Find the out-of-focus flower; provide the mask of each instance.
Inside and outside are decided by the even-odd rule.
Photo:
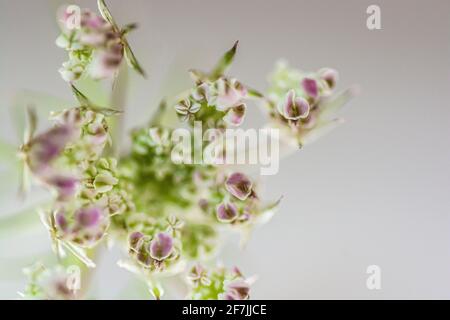
[[[215,81],[212,85],[212,90],[210,101],[210,105],[214,105],[218,111],[226,111],[231,108],[241,103],[242,100],[246,98],[247,94],[247,90],[240,82],[233,78],[229,79],[222,77]]]
[[[212,283],[208,277],[207,271],[199,264],[195,264],[191,269],[187,277],[190,283],[195,287],[202,285],[208,286]]]
[[[128,238],[129,254],[141,268],[143,272],[163,272],[169,270],[179,262],[181,250],[180,234],[178,231],[178,222],[168,219],[163,219],[160,221],[153,219],[149,219],[142,215],[134,214],[129,217],[128,222],[130,228],[140,229],[142,231],[134,231],[129,234]]]
[[[233,60],[237,46],[237,41],[234,46],[228,51],[224,55],[219,61],[214,69],[208,74],[195,70],[190,71],[191,77],[195,80],[195,85],[187,97],[176,104],[175,109],[183,120],[191,119],[192,120],[201,121],[206,128],[224,128],[228,125],[235,126],[241,125],[244,119],[246,111],[245,100],[251,97],[250,96],[248,88],[236,79],[225,76],[225,72]],[[189,108],[194,108],[194,112],[189,112]]]
[[[192,99],[195,101],[205,101],[209,103],[211,102],[211,92],[212,94],[211,84],[208,82],[199,82],[193,90],[191,94]]]
[[[122,61],[125,57],[130,66],[138,72],[144,75],[144,71],[140,66],[131,50],[125,37],[125,35],[136,27],[133,23],[121,29],[117,26],[103,0],[98,1],[101,16],[88,9],[82,9],[80,13],[80,20],[78,26],[71,26],[75,13],[63,9],[60,19],[59,18],[62,33],[56,40],[56,45],[66,50],[69,56],[69,60],[65,62],[59,70],[62,77],[65,81],[72,82],[78,79],[86,73],[94,79],[110,79],[115,77]]]
[[[298,70],[289,68],[286,63],[279,63],[275,71],[271,77],[271,83],[265,104],[269,110],[269,114],[274,121],[275,125],[283,130],[282,131],[288,139],[294,139],[296,143],[302,145],[312,141],[339,123],[339,118],[333,118],[338,110],[350,100],[357,93],[354,87],[337,94],[334,93],[339,76],[336,70],[329,68],[323,68],[315,73],[304,73]]]
[[[46,178],[45,182],[56,189],[58,196],[58,200],[61,201],[67,200],[73,197],[77,192],[79,185],[80,180],[76,176],[68,175],[56,174]]]
[[[33,139],[26,145],[22,147],[22,150],[26,156],[27,163],[33,173],[39,174],[47,170],[54,160],[59,156],[60,156],[67,144],[76,138],[74,127],[66,124],[61,126],[57,126],[38,136]]]
[[[213,268],[208,271],[200,265],[195,265],[188,274],[187,278],[192,286],[189,298],[196,300],[206,300],[210,299],[219,300],[244,300],[249,299],[250,287],[250,281],[244,277],[241,273],[237,273],[233,270],[228,270],[222,267]]]
[[[97,206],[90,205],[73,210],[62,208],[55,213],[55,219],[58,236],[61,239],[72,242],[79,246],[89,248],[94,246],[104,235],[109,225],[109,216],[105,209]]]
[[[337,71],[333,69],[329,68],[323,68],[318,71],[318,74],[321,80],[325,81],[328,86],[329,89],[332,90],[334,89],[339,79],[339,75]]]
[[[226,114],[223,119],[227,123],[234,126],[238,126],[241,125],[244,120],[245,115],[246,111],[246,104],[242,103],[229,108]]]
[[[220,234],[227,229],[239,230],[245,237],[255,224],[268,221],[279,201],[264,207],[256,192],[257,186],[245,173],[229,171],[214,165],[177,164],[172,161],[173,142],[170,137],[170,129],[161,126],[161,116],[153,117],[150,127],[133,130],[131,152],[117,158],[104,156],[106,144],[111,141],[107,117],[117,112],[112,109],[95,107],[74,85],[71,86],[81,106],[53,114],[54,127],[33,138],[34,127],[26,137],[20,151],[33,175],[57,194],[49,210],[41,214],[41,219],[51,236],[53,249],[61,258],[66,249],[89,267],[96,266],[87,253],[103,240],[127,241],[129,260],[118,264],[154,282],[161,277],[186,272],[185,266],[213,255],[219,247]],[[257,98],[266,103],[273,124],[288,131],[301,143],[331,121],[327,117],[354,95],[351,89],[337,96],[333,94],[338,78],[336,70],[326,68],[307,74],[281,66],[275,71],[267,97],[226,74],[236,52],[237,42],[223,56],[210,72],[190,71],[195,83],[192,89],[180,95],[174,109],[182,120],[201,121],[203,128],[215,128],[221,134],[228,126],[240,126],[246,117],[248,99]],[[128,44],[125,35],[137,26],[133,24],[119,29],[103,0],[97,0],[101,16],[89,10],[82,10],[79,28],[71,28],[72,13],[65,12],[61,18],[61,34],[55,43],[68,52],[68,59],[60,70],[63,79],[71,83],[86,74],[95,79],[114,78],[123,60],[140,73],[144,74]],[[188,279],[192,286],[189,297],[193,299],[216,299],[241,300],[249,298],[251,279],[245,278],[237,268],[230,270],[220,267],[208,269],[197,264],[189,270]],[[26,296],[45,298],[74,298],[62,277],[40,277],[41,271],[35,272]],[[151,292],[159,299],[163,290],[158,284],[151,283]]]
[[[222,297],[225,300],[246,300],[249,298],[250,286],[245,280],[241,279],[237,279],[229,282],[225,285],[225,292]]]
[[[206,80],[196,84],[188,97],[180,101],[175,105],[175,109],[183,121],[188,119],[200,121],[207,123],[211,123],[210,127],[219,126],[228,124],[234,126],[239,126],[243,122],[246,111],[246,105],[244,102],[247,96],[247,89],[235,79],[229,79],[224,76],[214,81]]]
[[[315,99],[318,97],[319,91],[318,85],[316,80],[311,78],[305,77],[301,82],[302,87],[305,92],[310,98]],[[295,95],[295,91],[291,90],[290,92],[293,92]]]
[[[24,273],[28,276],[29,282],[23,293],[20,293],[23,298],[28,299],[60,300],[68,300],[79,299],[80,297],[79,287],[76,286],[81,284],[79,283],[72,283],[72,281],[80,281],[80,279],[71,279],[72,275],[64,270],[63,266],[58,266],[51,268],[47,268],[39,262],[34,265],[24,269]]]

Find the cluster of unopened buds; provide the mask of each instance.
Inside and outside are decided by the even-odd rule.
[[[36,180],[54,192],[54,199],[48,207],[41,210],[41,217],[52,238],[54,251],[63,259],[69,253],[88,267],[95,267],[92,255],[100,243],[119,244],[128,255],[117,263],[122,267],[137,274],[147,282],[153,295],[159,299],[163,293],[164,277],[185,273],[189,284],[185,296],[192,299],[248,299],[254,278],[245,278],[237,268],[231,270],[221,267],[207,268],[219,250],[219,235],[230,230],[238,230],[246,240],[249,231],[257,224],[267,221],[277,207],[279,201],[264,203],[258,195],[256,180],[242,170],[233,170],[226,166],[176,163],[171,158],[174,144],[170,137],[171,129],[154,118],[149,126],[132,131],[131,151],[116,157],[107,150],[108,143],[114,144],[110,136],[110,117],[120,116],[114,109],[96,106],[72,84],[70,84],[79,106],[52,115],[53,127],[35,136],[36,117],[31,109],[29,113],[29,134],[20,149],[20,154],[27,168]],[[268,108],[271,124],[289,131],[282,139],[296,139],[300,144],[311,133],[327,123],[326,114],[340,106],[352,95],[349,90],[338,96],[332,94],[337,82],[337,72],[331,69],[323,69],[313,74],[305,74],[280,65],[273,75],[268,93],[264,95],[226,75],[237,49],[237,42],[219,61],[211,72],[190,71],[196,85],[179,96],[171,109],[161,108],[162,112],[175,112],[193,128],[194,121],[200,121],[205,128],[224,129],[241,125],[244,120],[249,100],[253,99]],[[64,80],[72,82],[84,75],[96,79],[114,77],[123,58],[139,73],[143,72],[124,37],[134,24],[119,30],[103,0],[97,0],[101,15],[82,9],[79,28],[67,28],[72,13],[63,15],[63,32],[56,43],[69,52],[69,60],[60,71]],[[79,294],[75,296],[60,284],[64,277],[57,276],[51,284],[41,280],[43,272],[33,271],[32,282],[23,295],[30,298],[84,298]]]

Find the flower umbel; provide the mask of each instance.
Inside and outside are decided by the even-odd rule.
[[[51,192],[51,200],[39,209],[40,217],[51,238],[52,248],[58,258],[58,266],[50,269],[38,265],[28,270],[30,284],[22,295],[26,298],[51,299],[78,299],[85,295],[69,288],[63,266],[75,262],[82,267],[94,268],[98,248],[116,246],[122,249],[124,257],[117,262],[119,266],[136,274],[147,283],[151,294],[158,299],[162,297],[167,278],[186,276],[187,282],[179,282],[180,292],[176,297],[186,296],[191,299],[249,300],[253,278],[246,278],[237,268],[205,267],[220,254],[224,234],[234,231],[240,232],[242,242],[248,241],[252,229],[270,220],[280,200],[267,203],[261,198],[261,181],[242,168],[216,164],[178,163],[171,157],[176,145],[171,136],[172,128],[183,127],[195,132],[194,121],[201,121],[201,129],[214,129],[220,133],[243,124],[250,115],[248,111],[254,99],[267,110],[271,121],[266,125],[282,129],[282,139],[294,140],[297,146],[307,143],[326,127],[336,122],[335,112],[354,95],[354,88],[335,94],[339,74],[334,69],[326,68],[308,74],[279,64],[271,78],[267,96],[227,74],[237,50],[237,41],[208,73],[191,69],[190,74],[194,82],[192,87],[178,96],[164,100],[149,124],[132,130],[130,145],[119,150],[117,140],[119,127],[110,117],[120,115],[115,109],[96,105],[72,83],[83,77],[97,79],[115,79],[123,59],[138,73],[145,75],[125,38],[137,25],[131,24],[119,28],[103,0],[98,0],[99,14],[87,9],[80,10],[79,27],[73,27],[70,22],[76,13],[65,11],[60,18],[62,32],[56,43],[67,51],[68,59],[60,70],[61,76],[67,81],[78,102],[76,106],[51,114],[52,126],[35,135],[37,116],[29,110],[30,124],[19,153],[27,170],[35,180]],[[184,123],[174,123],[168,112],[176,113]],[[195,155],[199,148],[194,148],[189,155]],[[167,100],[173,108],[166,109]],[[223,157],[227,150],[221,150]]]

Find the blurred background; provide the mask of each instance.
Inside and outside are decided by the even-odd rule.
[[[186,70],[193,67],[207,70],[235,40],[240,40],[240,47],[230,74],[261,90],[267,88],[267,77],[278,59],[285,58],[292,66],[308,71],[327,66],[340,71],[339,89],[357,83],[363,89],[344,112],[345,124],[312,145],[281,161],[279,174],[265,178],[265,199],[274,199],[284,195],[279,211],[270,222],[255,231],[245,250],[239,252],[237,238],[225,245],[222,260],[227,265],[238,265],[246,275],[256,274],[259,278],[252,290],[252,299],[333,299],[450,298],[450,77],[450,2],[445,0],[420,1],[324,0],[316,1],[282,0],[211,1],[203,0],[130,1],[108,0],[109,7],[119,24],[138,22],[140,28],[129,36],[131,46],[149,75],[148,81],[131,72],[129,76],[130,86],[126,101],[125,130],[146,123],[162,97],[176,94],[192,85]],[[53,44],[59,32],[55,17],[56,8],[69,1],[0,0],[0,140],[16,146],[21,142],[21,126],[14,109],[14,95],[23,88],[72,102],[70,90],[57,71],[67,54]],[[27,282],[20,269],[40,258],[50,257],[48,235],[34,220],[15,218],[23,228],[12,227],[5,222],[0,227],[0,298],[14,299]],[[120,252],[103,253],[94,278],[95,295],[101,298],[137,298],[145,296],[145,286],[115,264]],[[36,187],[26,202],[17,198],[18,177],[14,166],[2,166],[0,178],[0,217],[5,221],[37,203],[46,195]],[[374,264],[380,266],[382,273],[382,290],[368,290],[366,268]],[[366,8],[372,4],[380,5],[382,30],[368,30]],[[247,117],[251,125],[258,126],[264,122],[264,115],[255,106]],[[72,1],[80,6],[96,9],[96,1]],[[2,158],[9,151],[2,149]]]

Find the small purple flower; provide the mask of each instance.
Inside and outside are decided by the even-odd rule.
[[[150,256],[154,259],[160,261],[161,261],[169,257],[172,251],[173,247],[173,240],[171,236],[169,234],[160,232],[162,233],[157,234],[150,244]]]
[[[308,96],[314,99],[316,99],[318,96],[319,92],[318,85],[316,80],[311,78],[304,78],[301,83],[304,90]]]
[[[247,89],[239,82],[235,79],[231,79],[219,78],[215,84],[217,97],[214,103],[217,110],[225,111],[234,106],[240,103],[247,95]]]
[[[252,185],[253,187],[251,180],[247,176],[242,173],[237,172],[230,175],[227,179],[225,183],[226,188],[232,195],[241,200],[245,200],[249,197],[252,192]]]
[[[48,184],[56,189],[58,193],[58,200],[66,200],[72,198],[76,194],[79,181],[76,177],[71,176],[59,175],[55,175],[46,180]]]
[[[90,10],[86,9],[83,9],[81,20],[81,26],[84,27],[91,29],[97,29],[101,28],[105,26],[107,22],[100,16],[96,14]]]
[[[237,279],[232,281],[226,285],[226,290],[224,294],[224,299],[227,300],[245,300],[249,298],[250,287],[248,283],[245,281],[241,279]]]
[[[67,125],[57,126],[40,135],[35,138],[28,144],[29,148],[27,152],[29,167],[35,173],[47,168],[53,160],[61,154],[65,147],[74,137],[75,132],[71,126]]]
[[[197,281],[201,278],[205,271],[203,267],[199,264],[195,264],[191,269],[188,275],[188,278],[192,281]]]
[[[220,204],[219,204],[216,209],[216,215],[219,221],[224,222],[228,222],[228,223],[233,221],[237,218],[238,214],[238,209],[235,204],[234,204],[230,202],[225,202]]]
[[[238,267],[236,266],[235,265],[232,269],[232,272],[238,277],[243,277],[242,273]]]
[[[136,251],[137,251],[140,249],[143,238],[144,240],[144,235],[140,232],[134,232],[130,234],[129,239],[129,244],[130,248]]]
[[[327,68],[323,68],[319,70],[318,73],[321,79],[325,81],[329,88],[330,89],[334,89],[339,78],[339,74],[338,73],[335,69]]]
[[[154,261],[152,258],[145,249],[139,249],[136,257],[138,261],[146,267],[147,267],[151,266]]]
[[[208,102],[210,101],[210,87],[208,83],[204,82],[203,82],[196,87],[191,94],[192,99],[199,102],[205,101]]]
[[[92,206],[90,207],[82,208],[78,210],[75,214],[75,219],[80,226],[89,228],[98,226],[101,220],[102,216],[102,211],[101,209],[97,207]]]
[[[96,52],[93,57],[92,61],[90,65],[90,75],[95,79],[100,79],[111,78],[115,76],[123,59],[123,47],[120,43],[112,46],[106,50],[100,50]]]
[[[291,89],[286,95],[285,99],[278,106],[278,110],[281,115],[285,118],[289,120],[297,120],[308,117],[309,112],[310,108],[309,104],[307,100],[301,97],[296,97],[295,91]]]
[[[301,127],[305,129],[313,129],[317,122],[317,114],[313,112],[312,112],[304,119],[302,119]]]
[[[68,230],[68,222],[63,211],[58,211],[55,215],[55,223],[58,229],[59,229],[65,232],[66,231]]]
[[[244,119],[246,111],[246,104],[242,103],[240,103],[230,108],[227,112],[223,119],[227,123],[232,125],[237,126],[241,125]]]
[[[206,199],[203,198],[198,201],[198,206],[199,206],[201,210],[206,211],[207,211],[208,207],[209,207],[209,203],[207,199]]]
[[[209,286],[211,285],[211,281],[208,277],[208,273],[207,272],[200,264],[195,264],[191,269],[187,277],[194,287],[198,287],[201,284],[205,286]]]
[[[190,119],[188,118],[192,115],[193,115],[199,111],[201,107],[201,104],[197,102],[193,102],[188,98],[179,102],[175,107],[176,112],[181,115],[182,115],[184,120]]]

